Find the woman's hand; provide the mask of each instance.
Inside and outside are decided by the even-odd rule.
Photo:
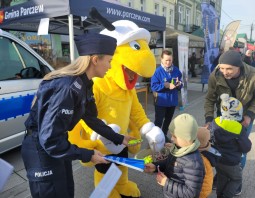
[[[91,162],[95,164],[106,163],[104,164],[110,163],[108,161],[104,159],[104,155],[100,152],[96,150],[94,150],[94,155],[92,155]]]
[[[176,88],[176,86],[174,84],[170,83],[169,84],[169,89],[172,90]]]
[[[123,143],[121,144],[124,144],[126,146],[135,146],[139,144],[141,144],[142,141],[137,141],[137,143],[135,144],[129,144],[129,141],[132,140],[136,140],[138,139],[127,135],[124,135]]]

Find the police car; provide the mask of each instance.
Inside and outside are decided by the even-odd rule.
[[[50,72],[53,68],[41,57],[25,43],[11,34],[0,29],[0,154],[20,145],[21,145],[25,132],[24,122],[26,120],[30,110],[31,104],[37,89],[44,75]]]

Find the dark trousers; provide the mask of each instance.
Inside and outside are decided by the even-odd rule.
[[[29,183],[32,198],[74,198],[74,185],[71,160],[66,160],[58,159],[50,157],[40,145],[38,138],[34,137],[31,135],[26,135],[23,141],[22,146],[21,152],[26,171],[27,171],[27,176]]]
[[[190,66],[190,70],[192,77],[196,77],[195,68],[195,64],[191,64]]]
[[[155,120],[154,124],[160,128],[161,128],[165,135],[166,137],[167,135],[168,129],[171,121],[174,114],[175,108],[176,108],[175,106],[167,107],[159,106],[155,105]]]
[[[217,196],[222,196],[227,198],[231,198],[234,197],[234,196],[237,191],[237,190],[242,183],[242,170],[239,164],[237,165],[231,166],[218,163],[216,167],[217,173],[217,188],[216,190]]]

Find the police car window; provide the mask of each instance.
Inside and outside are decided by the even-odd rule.
[[[39,60],[35,57],[29,52],[21,46],[18,44],[16,44],[17,47],[20,53],[22,58],[23,58],[25,65],[25,67],[33,67],[37,69],[39,72],[40,70],[40,65]]]
[[[15,48],[10,39],[3,37],[0,36],[0,80],[13,79],[15,79],[15,74],[19,73],[22,68],[23,70],[23,65]]]

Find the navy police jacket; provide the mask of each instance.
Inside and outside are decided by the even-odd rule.
[[[68,159],[73,160],[78,159],[84,162],[90,161],[94,151],[78,147],[69,143],[67,132],[73,129],[80,119],[83,119],[89,127],[98,133],[116,144],[122,144],[124,137],[121,135],[114,132],[109,126],[105,125],[103,121],[97,118],[97,111],[92,91],[93,81],[87,78],[86,74],[78,76],[68,76],[42,81],[37,92],[37,99],[31,110],[28,118],[25,123],[26,128],[33,131],[33,136],[36,135],[39,139],[40,144],[49,155],[55,158]]]

